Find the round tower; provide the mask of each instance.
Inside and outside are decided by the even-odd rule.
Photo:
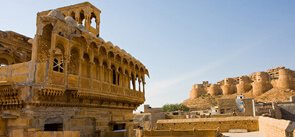
[[[190,93],[190,99],[195,99],[201,96],[202,95],[206,94],[207,93],[206,90],[205,90],[203,85],[201,84],[197,84],[193,85],[193,86]]]
[[[290,70],[288,69],[283,68],[279,70],[279,77],[277,81],[277,87],[280,89],[293,89],[292,82],[292,74]]]
[[[259,72],[255,73],[255,78],[253,84],[252,82],[253,91],[253,95],[255,96],[259,96],[272,88],[272,86],[270,82],[269,74],[265,72]]]
[[[251,90],[252,89],[251,80],[248,76],[243,76],[239,77],[239,83],[236,85],[237,89],[237,94],[242,94],[247,92]]]
[[[221,95],[222,93],[220,86],[216,84],[211,84],[209,88],[208,89],[208,93],[212,96]]]
[[[235,80],[232,78],[225,78],[223,83],[224,83],[221,87],[223,95],[228,95],[236,93],[236,91]]]

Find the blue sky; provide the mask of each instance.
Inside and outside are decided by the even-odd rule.
[[[285,66],[295,70],[295,1],[291,0],[234,0],[186,0],[182,1],[178,0],[148,0],[144,1],[132,0],[127,1],[123,0],[118,1],[112,0],[94,0],[90,2],[101,10],[101,37],[107,41],[111,41],[131,54],[144,63],[150,72],[150,78],[147,82],[146,99],[146,103],[156,107],[161,106],[167,103],[178,103],[188,98],[189,91],[194,83],[200,83],[205,80],[212,82],[218,81],[228,77],[233,77],[248,74],[257,71],[261,71],[278,66]],[[0,30],[12,30],[28,36],[33,37],[36,30],[36,12],[78,3],[84,1],[76,0],[52,0],[48,1],[32,0],[21,1],[19,0],[10,0],[1,3],[0,14]]]

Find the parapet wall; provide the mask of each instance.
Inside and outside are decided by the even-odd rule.
[[[169,129],[177,130],[194,129],[203,130],[201,129],[207,130],[209,129],[214,130],[219,129],[220,132],[227,132],[231,129],[247,129],[249,132],[254,131],[258,131],[259,128],[258,123],[258,117],[228,117],[224,118],[214,118],[194,119],[180,119],[162,120],[158,120],[157,125],[157,130],[171,130]]]
[[[291,121],[279,119],[277,119],[266,117],[259,117],[259,131],[263,134],[268,137],[295,137],[294,135],[295,123]]]
[[[21,84],[28,82],[29,82],[29,77],[31,69],[32,71],[31,61],[27,62],[21,63],[5,66],[0,67],[0,80],[2,84],[8,83]]]

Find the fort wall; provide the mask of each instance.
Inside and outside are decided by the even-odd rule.
[[[266,70],[268,71],[262,72],[256,72],[249,75],[246,75],[238,77],[230,78],[226,78],[223,80],[216,83],[210,83],[207,81],[205,81],[201,84],[195,84],[190,92],[190,99],[195,99],[205,94],[210,94],[211,96],[222,95],[228,95],[235,94],[237,93],[238,95],[243,94],[248,92],[252,92],[253,97],[259,96],[263,94],[273,88],[275,88],[281,90],[295,89],[295,71],[288,69],[284,67],[277,67],[277,68]]]

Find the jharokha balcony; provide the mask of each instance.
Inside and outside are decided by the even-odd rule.
[[[145,101],[145,76],[148,75],[148,71],[143,64],[133,57],[130,54],[109,42],[104,41],[99,35],[99,24],[100,10],[92,6],[83,12],[84,24],[81,26],[81,19],[74,14],[78,12],[75,7],[61,8],[57,10],[45,11],[38,13],[37,18],[37,32],[35,36],[31,41],[32,50],[27,53],[31,54],[31,60],[26,60],[9,64],[1,65],[0,70],[0,84],[9,88],[17,93],[14,98],[20,102],[26,102],[25,105],[73,106],[85,106],[102,107],[104,106],[134,109]],[[96,28],[89,25],[91,17],[97,24]],[[83,3],[78,6],[84,6],[89,7],[89,3]],[[9,107],[22,106],[18,103]],[[9,95],[1,97],[7,99]]]

